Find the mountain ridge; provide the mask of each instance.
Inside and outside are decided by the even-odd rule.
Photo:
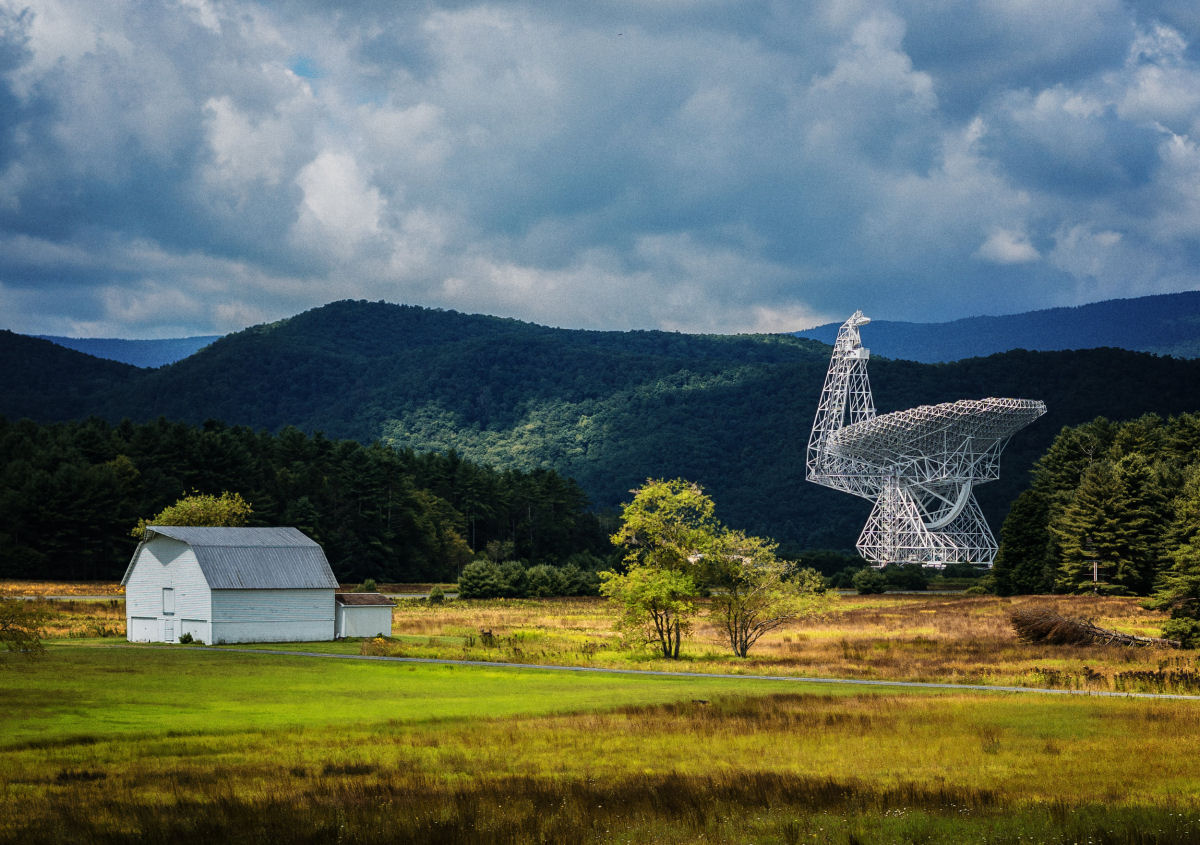
[[[1098,302],[998,316],[975,316],[939,323],[925,323],[873,320],[868,331],[873,354],[927,363],[943,363],[1022,348],[1041,352],[1110,347],[1184,358],[1200,358],[1200,290]],[[832,344],[840,323],[829,323],[792,334]]]
[[[275,432],[291,425],[308,432],[423,451],[455,451],[467,459],[505,469],[551,468],[576,479],[599,508],[613,508],[647,477],[686,477],[706,486],[729,524],[807,548],[852,546],[870,503],[807,484],[804,475],[805,447],[830,354],[827,345],[789,335],[721,336],[655,332],[598,332],[550,328],[513,320],[383,303],[342,301],[224,337],[190,357],[152,371],[99,360],[39,340],[0,332],[0,414],[51,421],[95,415],[110,421],[168,419],[199,425],[211,420]],[[1027,470],[1061,428],[1104,415],[1114,419],[1197,410],[1200,394],[1200,362],[1114,349],[1051,352],[1013,351],[941,365],[873,358],[870,375],[880,413],[926,404],[996,395],[1045,400],[1050,413],[1012,440],[1002,462],[1000,480],[979,486],[979,500],[994,529],[1027,479]],[[37,368],[54,378],[18,375],[31,352],[50,357]],[[863,340],[874,345],[868,325]]]

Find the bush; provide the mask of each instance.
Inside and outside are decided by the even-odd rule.
[[[192,634],[189,632],[185,632],[179,636],[178,641],[181,644],[188,644],[193,643],[194,639]]]
[[[357,592],[368,593],[377,591],[377,585],[375,580],[371,578],[366,578],[355,591]]]
[[[524,565],[519,560],[508,560],[499,564],[498,568],[502,582],[502,597],[518,598],[528,596],[528,590]]]
[[[527,595],[531,597],[544,597],[561,596],[566,594],[566,580],[562,571],[546,564],[541,564],[530,567],[524,573]]]
[[[869,567],[860,570],[853,575],[852,582],[853,587],[861,594],[880,594],[886,592],[888,585],[887,579],[881,571]]]
[[[431,604],[439,604],[444,603],[445,599],[444,591],[438,586],[434,585],[430,590],[428,598],[428,602]]]
[[[498,566],[495,562],[487,559],[474,560],[465,566],[459,578],[458,587],[459,596],[466,599],[483,598],[492,598],[505,596],[506,584]]]
[[[887,588],[892,590],[915,591],[927,590],[929,577],[926,568],[919,564],[889,564],[881,570],[887,584]]]
[[[599,596],[600,579],[597,571],[593,569],[583,569],[574,563],[569,562],[560,570],[564,583],[562,595],[571,596]]]

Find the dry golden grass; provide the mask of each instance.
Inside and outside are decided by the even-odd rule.
[[[124,596],[124,588],[120,583],[104,582],[66,582],[44,581],[21,581],[5,580],[0,582],[0,597],[23,596],[78,596],[85,595]]]
[[[841,597],[821,616],[799,620],[763,638],[745,661],[733,658],[719,631],[701,618],[685,648],[685,661],[665,661],[644,653],[633,658],[612,628],[612,608],[600,599],[520,600],[448,603],[440,606],[401,601],[394,612],[393,633],[399,640],[383,649],[394,654],[600,665],[628,665],[631,661],[644,668],[896,680],[1156,691],[1200,692],[1195,652],[1109,646],[1057,646],[1019,642],[1009,623],[1012,609],[1029,604],[1048,605],[1061,614],[1092,619],[1100,626],[1155,637],[1165,616],[1140,608],[1139,599],[1122,597],[1064,596],[1014,597],[909,594]]]

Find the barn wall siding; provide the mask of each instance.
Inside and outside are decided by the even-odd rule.
[[[221,643],[333,640],[334,636],[334,606],[333,589],[276,590],[256,589],[252,590],[218,590],[212,592],[212,642]]]
[[[373,637],[381,634],[385,636],[391,636],[392,606],[338,606],[338,637]]]
[[[137,558],[126,584],[127,639],[131,641],[168,641],[165,635],[169,622],[171,634],[169,641],[175,641],[187,628],[180,623],[184,619],[202,621],[206,626],[211,612],[211,593],[194,553],[187,544],[166,537],[155,537],[140,547]],[[173,588],[175,597],[174,614],[163,613],[163,588]],[[199,639],[209,643],[209,637],[195,637]]]

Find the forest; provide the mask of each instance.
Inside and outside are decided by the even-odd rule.
[[[805,448],[830,349],[814,341],[779,335],[705,336],[656,331],[603,332],[556,329],[505,319],[373,302],[340,302],[224,337],[187,359],[151,371],[103,361],[36,339],[0,331],[0,414],[46,423],[100,417],[116,427],[125,418],[145,424],[161,417],[201,427],[208,419],[280,434],[290,425],[307,434],[423,452],[453,453],[472,463],[523,474],[550,470],[574,480],[598,510],[614,509],[648,478],[689,478],[717,500],[722,522],[752,534],[776,538],[790,557],[808,549],[851,549],[871,503],[808,484],[804,472]],[[1014,351],[944,365],[872,358],[870,380],[880,413],[956,399],[1004,396],[1044,400],[1049,413],[1012,439],[1003,456],[999,480],[978,487],[979,501],[992,526],[999,526],[1015,497],[1029,485],[1029,470],[1062,429],[1102,416],[1115,420],[1196,411],[1200,387],[1200,362],[1113,349],[1055,352]]]
[[[464,460],[456,454],[422,453],[311,435],[289,426],[275,434],[211,421],[200,427],[163,420],[112,425],[98,418],[49,425],[0,418],[0,578],[117,581],[122,575],[136,543],[130,533],[139,519],[150,517],[188,493],[238,492],[252,507],[251,525],[294,525],[322,544],[340,581],[454,581],[465,564],[497,540],[525,563],[558,565],[570,562],[592,570],[611,551],[606,534],[579,485],[551,470],[497,470]]]
[[[1200,565],[1200,414],[1187,413],[1165,419],[1153,414],[1121,423],[1101,417],[1078,426],[1064,428],[1033,468],[1031,486],[1017,497],[1000,531],[1000,548],[994,568],[995,587],[1000,594],[1064,592],[1146,596],[1157,589],[1161,592],[1173,572],[1185,572]]]

